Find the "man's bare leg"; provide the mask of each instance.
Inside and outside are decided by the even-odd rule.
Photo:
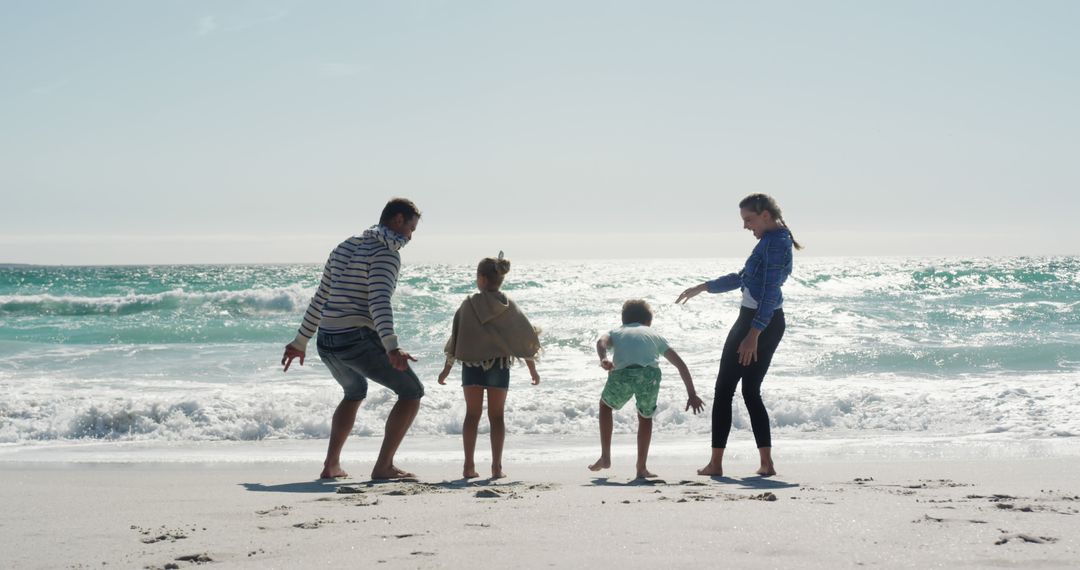
[[[410,477],[415,475],[397,468],[393,463],[396,452],[416,416],[420,406],[420,400],[398,400],[387,417],[384,437],[379,456],[371,474],[372,479],[389,479]]]
[[[353,427],[358,409],[362,401],[345,400],[343,399],[336,409],[333,416],[329,444],[323,470],[319,477],[324,479],[348,477],[348,473],[341,468],[340,461],[340,455],[344,445]]]
[[[648,453],[651,441],[653,422],[652,418],[647,418],[639,414],[638,418],[639,426],[637,440],[638,447],[637,454],[636,476],[639,480],[643,478],[656,477],[653,473],[649,472],[646,465]]]
[[[589,470],[598,471],[606,468],[610,468],[611,464],[610,453],[613,428],[613,411],[602,399],[600,402],[599,417],[601,448],[601,456],[597,462],[589,466]]]
[[[463,390],[466,403],[466,411],[462,431],[465,458],[463,468],[463,479],[475,478],[479,476],[476,470],[474,456],[479,424],[482,415],[484,388],[477,386],[464,386]]]
[[[722,461],[725,449],[726,448],[712,448],[712,453],[710,461],[706,466],[697,471],[699,475],[710,476],[723,476]]]
[[[499,388],[486,388],[488,403],[488,415],[490,426],[490,434],[492,454],[491,479],[499,479],[505,477],[502,467],[502,457],[505,437],[504,407],[507,394],[507,390]]]
[[[771,457],[771,447],[764,447],[759,448],[759,452],[761,467],[755,472],[759,475],[766,477],[773,476],[777,473],[775,469],[773,461]]]

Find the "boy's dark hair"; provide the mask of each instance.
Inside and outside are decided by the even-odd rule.
[[[410,200],[403,198],[393,198],[387,203],[382,212],[379,223],[384,225],[391,221],[397,214],[402,214],[406,221],[421,217],[421,213],[414,203]]]
[[[624,325],[634,323],[650,326],[652,321],[653,315],[651,308],[645,300],[637,299],[633,299],[625,302],[622,308],[622,321]]]

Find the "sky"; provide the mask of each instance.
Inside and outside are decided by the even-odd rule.
[[[460,262],[498,253],[519,259],[725,257],[746,255],[755,242],[741,227],[737,202],[759,191],[775,196],[793,233],[811,256],[954,255],[1080,255],[1080,2],[1068,1],[575,1],[104,1],[0,0],[0,263],[76,264],[321,262],[338,241],[373,224],[390,197],[409,197],[423,210],[421,225],[403,255],[407,262]]]

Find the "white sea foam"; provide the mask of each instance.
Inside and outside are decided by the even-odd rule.
[[[1080,434],[1080,316],[1075,264],[1025,260],[974,261],[880,260],[801,260],[785,290],[789,327],[762,390],[778,442],[907,437],[914,442],[961,438],[1006,442],[1070,440]],[[207,281],[234,288],[229,271],[242,273],[249,289],[196,291],[180,286],[164,292],[105,295],[59,295],[44,291],[0,295],[0,446],[63,446],[77,442],[182,443],[222,441],[295,441],[325,438],[341,391],[312,350],[306,365],[283,375],[277,363],[312,294],[320,268],[249,268],[198,270],[203,290]],[[702,296],[684,307],[671,302],[685,287],[738,267],[741,260],[516,264],[505,289],[542,330],[541,386],[529,386],[523,371],[515,369],[506,414],[510,433],[545,438],[594,438],[597,430],[597,403],[605,379],[592,349],[598,335],[619,325],[620,303],[633,296],[648,299],[656,312],[655,327],[685,359],[710,407],[720,348],[738,311],[738,295]],[[428,390],[412,432],[417,437],[459,437],[464,410],[456,372],[449,387],[434,383],[454,309],[473,288],[472,266],[406,266],[394,301],[398,332],[405,347],[421,360],[415,365]],[[696,416],[684,410],[685,396],[676,371],[666,364],[655,428],[660,439],[707,441],[711,428],[709,414]],[[378,437],[394,398],[374,384],[356,425],[356,434]],[[737,393],[732,445],[750,444],[749,420]],[[637,429],[632,404],[615,414],[616,433],[629,435]],[[263,269],[275,278],[261,281],[250,276]]]

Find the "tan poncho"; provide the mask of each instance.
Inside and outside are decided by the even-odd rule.
[[[518,308],[515,303],[500,292],[480,292],[469,296],[462,304],[455,315],[451,336],[444,349],[448,362],[456,360],[470,366],[481,366],[487,369],[497,362],[506,364],[515,359],[535,359],[540,351],[538,332]]]

